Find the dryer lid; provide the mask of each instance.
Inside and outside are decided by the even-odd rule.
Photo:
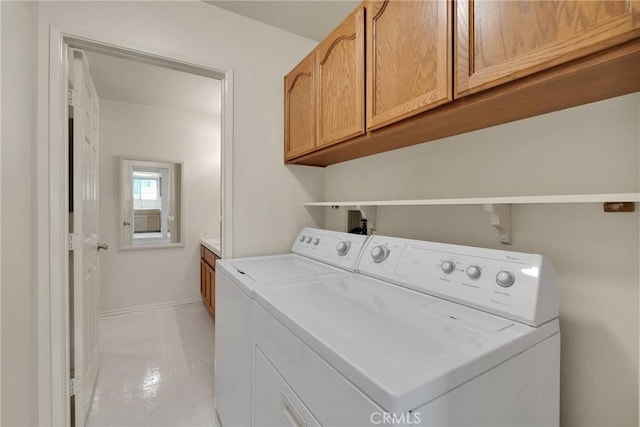
[[[240,272],[248,276],[256,282],[262,283],[294,279],[322,274],[333,273],[340,270],[331,266],[312,260],[293,254],[285,254],[285,255],[238,259],[231,261],[231,265]]]

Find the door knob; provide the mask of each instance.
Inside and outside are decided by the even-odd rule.
[[[132,225],[128,222],[124,221],[123,224],[123,226],[129,226]]]
[[[98,253],[102,248],[104,250],[108,250],[109,246],[108,244],[104,243],[100,243],[97,245],[97,249]]]

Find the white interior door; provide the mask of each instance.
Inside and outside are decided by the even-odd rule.
[[[70,337],[72,338],[72,374],[75,396],[75,426],[84,426],[89,409],[99,366],[98,325],[99,301],[98,184],[98,97],[89,73],[89,66],[83,51],[70,48],[70,85],[72,97],[70,115],[73,119],[72,181],[73,185],[70,219],[72,236],[71,269],[71,299],[70,303],[72,312]]]
[[[135,219],[134,213],[133,190],[133,166],[131,161],[120,158],[121,178],[120,183],[122,198],[122,203],[120,207],[121,211],[121,221],[120,233],[121,231],[120,241],[122,246],[131,246],[133,243],[133,238]]]

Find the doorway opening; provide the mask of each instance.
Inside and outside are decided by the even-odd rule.
[[[59,33],[51,28],[50,54],[49,131],[49,169],[45,171],[49,185],[49,208],[41,218],[50,224],[50,241],[46,268],[49,290],[44,294],[49,303],[40,310],[41,324],[48,324],[40,340],[44,352],[41,356],[40,407],[41,419],[51,418],[52,424],[66,424],[85,425],[87,395],[91,397],[90,384],[83,383],[75,366],[78,362],[77,332],[85,328],[84,322],[91,320],[84,316],[79,323],[77,313],[87,314],[78,297],[73,279],[82,276],[73,272],[79,268],[75,252],[97,252],[108,247],[97,242],[97,236],[93,236],[91,242],[77,233],[77,228],[73,224],[78,211],[78,197],[74,198],[74,179],[66,172],[78,159],[68,147],[68,138],[76,132],[69,125],[74,113],[67,105],[75,102],[70,81],[70,66],[74,49],[123,59],[220,81],[221,86],[220,153],[219,205],[217,226],[222,236],[222,254],[231,256],[232,230],[231,214],[232,202],[232,131],[231,126],[233,74],[232,70],[221,71],[143,52],[108,45]],[[131,198],[137,197],[138,203],[132,214],[148,214],[146,227],[131,227],[131,241],[139,240],[142,246],[169,246],[183,235],[182,212],[174,207],[183,201],[185,194],[178,194],[183,183],[184,171],[189,171],[189,162],[183,170],[183,161],[175,158],[178,167],[166,167],[159,165],[138,168],[132,173]],[[145,160],[158,163],[168,160],[161,155],[152,155]],[[82,390],[82,399],[77,399],[78,390]],[[83,412],[76,402],[86,405]],[[194,289],[200,289],[194,280]]]

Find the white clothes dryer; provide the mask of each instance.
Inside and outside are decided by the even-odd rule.
[[[255,290],[272,286],[277,283],[297,282],[306,278],[335,277],[354,273],[357,260],[368,236],[308,228],[303,228],[294,242],[291,253],[278,255],[219,260],[216,265],[215,318],[215,406],[219,421],[225,426],[252,426],[253,351],[252,314],[251,303]]]

